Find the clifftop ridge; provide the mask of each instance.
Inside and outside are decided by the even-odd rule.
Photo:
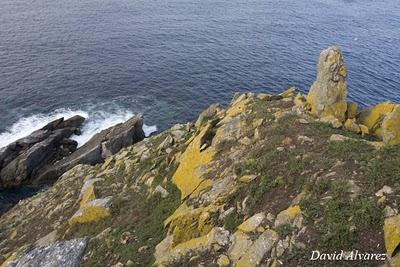
[[[336,261],[310,261],[313,250],[326,252],[359,250],[364,253],[379,253],[384,259],[342,260],[340,266],[400,266],[400,217],[398,213],[400,164],[399,105],[386,102],[359,112],[355,103],[347,103],[345,79],[348,74],[339,48],[331,47],[321,53],[317,78],[307,96],[290,88],[278,95],[245,93],[237,95],[226,109],[215,103],[200,114],[196,122],[176,125],[163,132],[126,147],[93,166],[80,164],[65,172],[51,188],[19,203],[0,218],[0,253],[3,266],[15,266],[25,261],[28,254],[41,264],[57,265],[56,259],[46,259],[43,248],[53,251],[57,247],[57,255],[73,267],[78,262],[85,266],[319,266],[339,266]],[[71,250],[71,241],[79,243],[79,249]]]

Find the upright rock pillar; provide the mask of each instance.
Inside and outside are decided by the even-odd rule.
[[[319,58],[319,62],[317,68],[317,78],[310,89],[309,93],[307,97],[307,102],[312,114],[322,118],[332,116],[336,118],[341,122],[345,122],[345,115],[347,108],[346,98],[347,94],[347,90],[345,81],[347,74],[346,68],[340,48],[333,46],[322,51]]]

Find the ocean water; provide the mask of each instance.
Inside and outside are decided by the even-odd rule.
[[[29,133],[59,116],[83,115],[89,118],[83,129],[84,135],[76,138],[81,144],[97,131],[127,119],[131,114],[144,113],[147,133],[154,131],[156,126],[162,130],[175,123],[194,120],[198,113],[213,102],[228,103],[234,93],[239,91],[276,92],[293,85],[306,93],[315,78],[318,55],[323,48],[333,44],[341,46],[349,71],[348,85],[349,97],[364,107],[387,99],[400,103],[400,1],[392,0],[182,0],[1,0],[0,11],[0,147]]]

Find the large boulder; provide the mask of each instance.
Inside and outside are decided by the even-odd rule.
[[[358,123],[364,125],[368,128],[370,133],[382,138],[382,123],[385,117],[395,109],[396,105],[396,104],[393,103],[388,101],[386,102],[380,103],[374,106],[369,107],[365,109],[358,115],[357,120]]]
[[[382,123],[382,135],[383,141],[385,144],[394,145],[400,144],[400,107],[398,104],[395,109],[389,114],[385,117]]]
[[[38,247],[34,247],[32,246],[25,249],[21,252],[14,255],[9,258],[2,266],[9,267],[21,267],[25,266],[36,267],[41,267],[45,266],[52,267],[60,266],[71,267],[76,267],[80,266],[81,259],[83,255],[88,242],[88,238],[82,238],[66,241],[60,241],[50,244],[46,246]]]
[[[124,123],[121,123],[100,132],[95,135],[85,144],[69,156],[63,159],[46,169],[43,174],[37,177],[34,182],[35,184],[53,180],[60,176],[65,172],[77,165],[80,164],[94,165],[103,162],[105,158],[115,154],[123,148],[143,140],[145,136],[143,129],[143,119],[142,115],[133,116],[133,117]]]
[[[343,123],[344,121],[347,108],[346,98],[347,94],[345,79],[347,75],[347,71],[340,48],[334,46],[326,49],[321,52],[317,69],[317,78],[311,88],[307,97],[307,102],[312,114],[322,117],[333,116]]]
[[[363,125],[368,128],[368,132],[383,140],[384,143],[390,145],[395,145],[400,144],[400,105],[387,101],[365,109],[359,114],[357,118],[357,122]]]
[[[30,183],[30,181],[41,174],[45,167],[52,164],[75,151],[77,147],[77,143],[69,138],[74,134],[79,134],[81,126],[85,119],[79,115],[66,120],[63,118],[58,119],[48,124],[42,128],[25,137],[14,142],[4,148],[0,152],[0,187],[12,187],[21,185],[23,183]]]

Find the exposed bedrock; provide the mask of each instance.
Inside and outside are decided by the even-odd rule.
[[[59,161],[52,166],[47,167],[46,170],[33,181],[36,184],[54,180],[68,170],[79,164],[95,165],[95,164],[103,162],[105,158],[115,154],[123,148],[143,140],[145,136],[143,129],[143,119],[142,115],[136,115],[124,123],[121,123],[100,132],[95,135],[85,144],[69,156]]]
[[[67,120],[63,118],[58,119],[48,124],[42,128],[25,137],[14,142],[5,147],[0,150],[0,187],[12,187],[19,186],[24,183],[28,183],[34,178],[40,175],[44,168],[65,157],[77,150],[77,142],[73,140],[69,139],[73,134],[79,134],[81,126],[85,119],[80,116],[75,116]]]

